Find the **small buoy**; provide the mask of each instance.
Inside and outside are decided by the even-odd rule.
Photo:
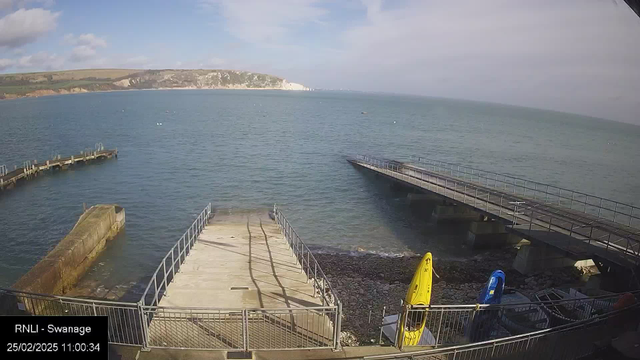
[[[363,111],[362,110],[361,114],[367,114],[367,112]]]
[[[396,121],[392,122],[395,124],[396,124]]]
[[[162,123],[158,122],[157,125],[158,126],[162,126]]]

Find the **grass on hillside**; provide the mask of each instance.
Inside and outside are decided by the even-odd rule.
[[[104,79],[117,79],[145,70],[133,69],[83,69],[81,70],[75,70],[59,71],[45,72],[23,73],[0,74],[0,79],[9,77],[32,81],[47,81],[50,79],[54,81],[61,80],[77,80],[89,78]]]
[[[51,90],[68,89],[76,87],[97,84],[111,83],[113,80],[73,80],[71,81],[63,81],[51,83],[38,83],[27,85],[0,85],[0,93],[23,95],[38,90]]]

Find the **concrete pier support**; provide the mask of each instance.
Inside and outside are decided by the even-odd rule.
[[[466,243],[468,247],[477,248],[493,248],[502,247],[508,244],[510,239],[510,234],[506,232],[504,224],[493,221],[476,221],[471,223],[470,224]]]
[[[581,267],[594,266],[593,260],[589,259],[576,260],[567,257],[548,246],[541,244],[522,246],[518,252],[513,264],[514,269],[523,274],[527,275],[555,268],[568,267]]]
[[[434,208],[432,215],[432,218],[438,222],[447,221],[475,221],[479,220],[481,215],[470,208],[465,206],[453,205],[439,205]]]

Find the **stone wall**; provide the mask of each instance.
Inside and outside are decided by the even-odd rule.
[[[125,212],[122,207],[115,205],[96,205],[87,210],[80,218],[69,234],[61,240],[59,244],[28,272],[13,285],[13,289],[29,292],[47,294],[62,295],[72,288],[85,273],[106,245],[107,241],[111,239],[125,226]]]

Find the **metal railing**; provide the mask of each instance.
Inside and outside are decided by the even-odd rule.
[[[510,193],[485,187],[481,185],[454,177],[442,176],[438,173],[412,166],[408,166],[400,162],[366,156],[358,156],[356,160],[382,170],[392,172],[395,177],[408,183],[442,195],[471,206],[481,211],[509,220],[512,228],[516,228],[520,231],[533,231],[558,232],[569,236],[598,246],[606,252],[616,252],[636,265],[640,263],[640,237],[636,234],[627,232],[610,226],[572,215],[552,207],[536,204],[529,204],[519,197]],[[572,239],[566,238],[567,242]]]
[[[5,165],[0,165],[0,177],[5,176],[7,173],[7,169]]]
[[[457,164],[415,156],[411,156],[411,162],[429,165],[432,171],[442,172],[465,180],[474,181],[485,186],[509,192],[536,200],[540,200],[550,204],[555,204],[617,223],[640,229],[640,208],[632,205],[588,194],[551,185],[503,174],[481,170]]]
[[[484,341],[490,339],[497,339],[551,328],[595,317],[613,310],[615,305],[625,293],[585,298],[575,298],[552,301],[545,301],[491,305],[441,305],[419,306],[403,306],[402,310],[408,328],[424,325],[424,329],[431,333],[422,337],[427,343],[420,345],[431,345],[437,347]],[[397,328],[396,339],[403,339],[405,329]],[[399,348],[403,349],[403,341],[396,341]],[[640,292],[632,292],[637,296]]]
[[[275,220],[288,243],[293,254],[297,259],[308,280],[312,281],[315,293],[314,298],[317,294],[321,298],[323,306],[335,305],[339,304],[339,300],[329,281],[312,253],[293,228],[279,209],[274,205]]]
[[[211,203],[209,203],[201,212],[192,224],[162,260],[150,280],[141,298],[141,302],[143,306],[157,306],[164,295],[167,292],[168,286],[175,277],[175,274],[179,272],[181,266],[197,241],[198,237],[205,227],[211,215]]]
[[[148,328],[148,347],[230,350],[291,349],[298,348],[310,349],[335,348],[336,338],[335,324],[338,316],[338,308],[334,306],[273,309],[226,309],[182,307],[163,307],[143,306],[144,316],[149,319]]]
[[[484,359],[552,359],[564,360],[577,359],[594,352],[595,348],[586,345],[606,336],[612,336],[617,331],[624,331],[625,327],[637,329],[639,304],[637,303],[621,309],[617,309],[591,318],[553,328],[549,328],[524,334],[468,344],[446,347],[439,349],[426,350],[392,354],[368,356],[363,358],[370,360],[376,359],[437,360],[450,360],[463,359],[467,360]]]
[[[142,313],[139,304],[123,302],[93,300],[50,295],[37,294],[10,289],[0,288],[0,310],[2,315],[38,315],[59,316],[63,315],[84,316],[108,316],[108,338],[110,343],[129,345],[143,345],[144,338]]]
[[[2,315],[71,315],[108,316],[109,343],[151,347],[238,350],[279,349],[303,348],[308,349],[333,347],[336,340],[337,307],[318,307],[275,309],[232,309],[160,307],[121,302],[92,300],[50,295],[45,295],[0,288],[0,308]],[[460,353],[474,353],[484,349],[491,349],[491,356],[505,355],[518,351],[532,350],[533,340],[551,334],[550,330],[566,331],[583,328],[593,320],[600,320],[621,314],[621,310],[613,310],[621,294],[594,298],[502,305],[454,305],[404,308],[416,314],[422,311],[426,327],[438,340],[435,345],[444,349],[382,356],[373,358],[422,358],[426,356],[450,354],[461,360]],[[499,317],[504,315],[511,309],[525,314],[529,309],[542,306],[563,306],[568,309],[581,310],[584,320],[530,332],[515,336],[497,331],[505,324]],[[472,338],[471,331],[479,331],[485,336]],[[478,323],[493,327],[491,331],[476,325]],[[624,320],[635,319],[629,316],[618,316]],[[459,345],[470,341],[475,342],[470,345]],[[526,344],[526,346],[517,346],[509,344]]]
[[[323,306],[332,306],[335,312],[335,320],[333,324],[333,348],[337,350],[340,346],[342,311],[342,304],[338,298],[336,293],[317,261],[309,249],[299,236],[275,203],[273,210],[275,220],[288,243],[292,253],[296,258],[301,267],[301,271],[305,273],[307,280],[312,282],[314,293],[314,297],[319,296]]]

